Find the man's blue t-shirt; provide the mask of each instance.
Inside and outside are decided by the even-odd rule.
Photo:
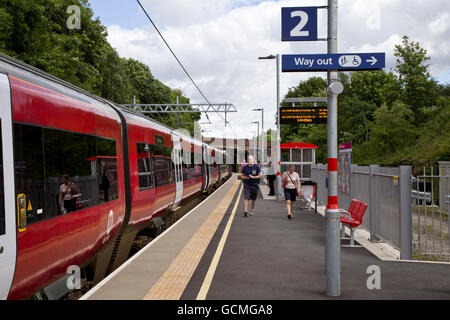
[[[242,168],[242,173],[246,176],[252,175],[253,176],[258,176],[261,171],[261,170],[257,165],[253,165],[251,166],[247,165]],[[258,186],[259,182],[259,179],[249,179],[247,180],[243,180],[243,183],[249,186]]]

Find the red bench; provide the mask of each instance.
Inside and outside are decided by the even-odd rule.
[[[351,231],[350,234],[350,245],[353,246],[354,244],[354,230],[362,224],[363,217],[366,211],[368,205],[367,204],[355,199],[353,199],[349,207],[348,211],[341,209],[341,214],[340,221],[342,224],[341,237],[345,240],[345,226],[349,227]]]

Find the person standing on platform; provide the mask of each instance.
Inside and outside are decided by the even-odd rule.
[[[293,219],[293,210],[296,199],[296,196],[301,196],[301,184],[299,175],[295,171],[295,166],[290,164],[288,172],[284,172],[282,179],[282,185],[284,189],[284,192],[286,203],[288,214],[288,219]]]
[[[276,179],[275,170],[274,166],[270,158],[265,172],[267,176],[267,180],[269,188],[269,192],[268,196],[275,196],[275,192],[274,183]]]
[[[241,169],[240,179],[243,180],[244,188],[244,216],[247,217],[248,215],[248,204],[249,200],[252,200],[251,207],[250,215],[254,215],[254,210],[258,192],[259,190],[259,180],[261,177],[261,170],[255,163],[253,156],[248,156],[248,164]]]

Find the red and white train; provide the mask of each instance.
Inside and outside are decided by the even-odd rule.
[[[210,190],[231,174],[231,167],[218,159],[226,159],[224,152],[181,134],[157,122],[107,101],[30,66],[0,54],[0,289],[0,299],[22,299],[32,297],[57,298],[66,293],[67,270],[71,266],[79,266],[88,279],[96,283],[126,260],[134,240],[139,233],[163,225],[162,217],[188,199]],[[61,179],[64,175],[69,176],[72,204],[69,209],[61,207],[67,194],[61,192]]]

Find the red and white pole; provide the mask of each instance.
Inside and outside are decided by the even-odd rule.
[[[340,296],[340,234],[339,230],[340,218],[340,214],[338,202],[338,189],[337,180],[338,176],[337,143],[337,109],[338,107],[337,102],[338,98],[337,93],[332,90],[334,84],[338,82],[338,75],[336,70],[330,70],[328,73],[328,113],[327,136],[328,168],[328,201],[325,218],[325,258],[326,280],[326,294],[330,296]],[[337,53],[337,0],[328,0],[328,54],[332,54]]]

